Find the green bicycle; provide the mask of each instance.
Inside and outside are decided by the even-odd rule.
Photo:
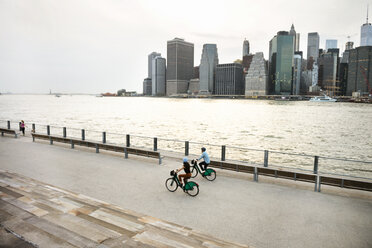
[[[203,172],[201,170],[199,165],[198,165],[196,160],[192,160],[191,162],[192,164],[191,168],[192,167],[191,171],[192,175],[191,178],[195,178],[199,173],[205,178],[210,181],[212,181],[216,179],[216,171],[214,169],[208,168]]]
[[[167,179],[165,183],[167,189],[171,192],[177,191],[178,187],[181,187],[181,184],[177,176],[177,171],[176,173],[173,169],[170,173],[170,174],[172,177]],[[195,197],[199,192],[199,185],[195,182],[191,181],[187,181],[183,187],[182,188],[184,192],[191,196]]]

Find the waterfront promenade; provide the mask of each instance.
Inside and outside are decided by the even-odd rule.
[[[255,247],[372,247],[372,193],[341,189],[330,189],[328,194],[326,186],[322,188],[324,193],[313,192],[313,184],[294,182],[283,182],[284,185],[277,183],[282,181],[266,182],[260,177],[260,183],[253,182],[250,175],[242,175],[230,172],[217,171],[218,175],[216,181],[210,182],[198,177],[194,180],[200,184],[200,194],[193,199],[179,190],[173,193],[167,191],[164,185],[165,180],[169,177],[169,171],[180,166],[182,162],[166,158],[159,167],[157,160],[132,157],[126,159],[116,154],[101,153],[97,154],[84,148],[71,149],[63,145],[50,145],[46,142],[32,142],[30,137],[21,137],[17,139],[9,137],[0,137],[0,170],[16,173],[73,192],[114,204],[122,208],[190,228],[196,232]]]

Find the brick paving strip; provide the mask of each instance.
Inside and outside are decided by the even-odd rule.
[[[16,174],[0,170],[0,246],[19,247],[75,247],[172,247],[182,248],[195,247],[247,247],[249,246],[224,241],[179,225],[141,214],[83,195],[75,193]],[[11,237],[4,241],[11,233],[17,237]],[[1,242],[13,242],[11,245]]]

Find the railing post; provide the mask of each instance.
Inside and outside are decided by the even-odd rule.
[[[188,156],[189,154],[189,141],[185,141],[185,156]]]
[[[10,129],[10,121],[7,121],[7,129]]]
[[[102,135],[102,143],[106,143],[106,132],[103,132]]]
[[[34,132],[35,134],[36,130],[34,122],[32,125],[32,132]]]
[[[66,134],[66,127],[63,127],[63,136],[65,139],[67,135]]]
[[[269,152],[270,151],[266,150],[264,152],[264,167],[268,167],[268,156]]]
[[[126,147],[124,147],[125,160],[126,159],[128,159],[128,152]]]
[[[157,151],[157,139],[158,138],[154,137],[154,142],[153,147],[154,145],[153,150],[156,151]]]
[[[81,131],[82,136],[82,140],[85,140],[85,130],[83,128]]]
[[[318,162],[319,156],[315,156],[314,159],[314,172],[312,173],[317,174],[318,174]]]
[[[47,125],[47,135],[50,135],[50,127],[51,126]]]
[[[130,147],[130,136],[128,133],[126,136],[126,147]]]
[[[225,161],[226,147],[225,145],[222,145],[221,154],[221,161]]]

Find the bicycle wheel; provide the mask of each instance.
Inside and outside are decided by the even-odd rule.
[[[187,194],[193,197],[196,197],[194,196],[198,195],[199,191],[199,187],[197,183],[196,185],[196,183],[191,181],[191,182],[186,183],[188,184],[187,188],[188,188],[186,191]]]
[[[193,166],[191,172],[192,176],[191,174],[191,178],[195,178],[198,174],[198,172],[197,168],[194,167],[196,166]]]
[[[171,192],[173,192],[177,190],[178,186],[177,182],[173,179],[175,178],[169,178],[167,179],[165,184],[167,189]]]
[[[208,168],[205,172],[204,176],[207,180],[212,181],[216,179],[216,171],[212,169]]]

